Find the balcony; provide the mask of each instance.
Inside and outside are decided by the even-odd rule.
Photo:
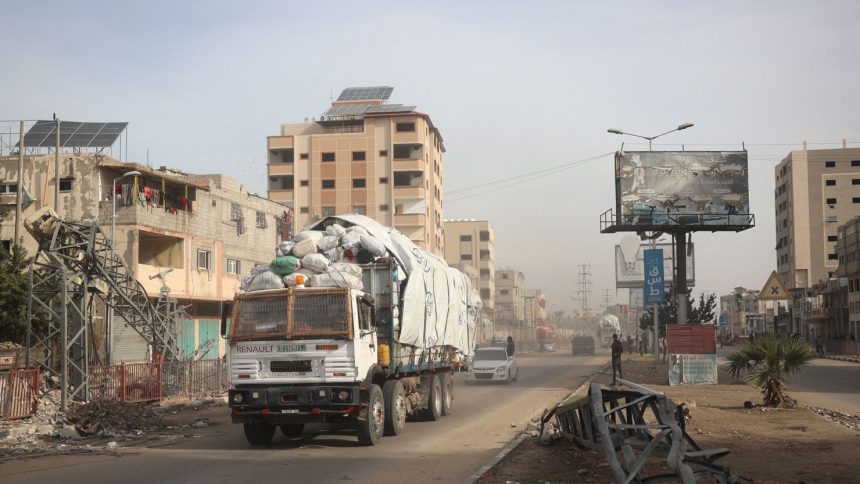
[[[404,144],[393,144],[393,158],[395,161],[408,160],[424,160],[424,154],[423,145],[418,143],[408,143]]]
[[[394,223],[398,226],[424,226],[426,222],[425,220],[426,216],[423,214],[401,214],[395,213]]]
[[[422,199],[422,200],[426,198],[426,191],[424,187],[420,186],[397,186],[396,184],[393,190],[395,199]]]
[[[290,164],[274,163],[267,166],[268,175],[272,176],[283,175],[294,175],[294,165]]]
[[[293,136],[271,136],[267,138],[267,146],[269,150],[293,149],[294,145],[294,141]]]
[[[143,206],[136,204],[124,206],[118,205],[116,209],[116,225],[141,225],[163,230],[178,232],[188,232],[196,207],[196,202],[189,202],[188,210],[181,210],[151,206]],[[99,219],[104,221],[104,225],[109,227],[112,207],[110,202],[102,201],[99,205]]]

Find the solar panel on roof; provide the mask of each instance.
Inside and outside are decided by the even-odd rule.
[[[393,91],[393,87],[383,86],[374,86],[370,87],[352,87],[344,89],[337,100],[342,101],[367,100],[387,100]]]
[[[357,104],[340,104],[333,106],[324,113],[323,116],[337,117],[338,116],[355,116],[362,115],[372,105],[368,103],[359,103]]]
[[[112,146],[121,133],[126,129],[128,123],[121,122],[107,123],[97,123],[60,121],[60,147],[91,148],[104,148]],[[56,136],[55,132],[56,122],[48,120],[39,120],[29,129],[24,138],[24,146],[32,148],[47,147],[54,147],[56,142]]]
[[[417,106],[406,106],[399,104],[386,104],[380,105],[373,106],[367,109],[366,113],[382,113],[405,112],[410,112],[415,110]]]

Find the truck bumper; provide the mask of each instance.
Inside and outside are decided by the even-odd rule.
[[[362,396],[367,393],[367,389],[356,385],[313,385],[309,386],[261,385],[238,387],[229,391],[228,398],[233,423],[245,423],[264,422],[276,425],[281,424],[321,422],[331,422],[340,420],[357,418],[362,407]]]

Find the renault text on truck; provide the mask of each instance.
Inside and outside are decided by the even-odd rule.
[[[253,445],[269,443],[278,427],[287,436],[300,435],[308,422],[354,424],[360,444],[375,445],[383,435],[398,435],[404,428],[407,415],[417,415],[434,421],[450,413],[454,395],[452,372],[466,364],[474,350],[474,328],[481,304],[465,275],[450,267],[442,259],[415,246],[408,238],[363,216],[349,215],[324,219],[309,229],[318,231],[335,222],[345,227],[360,225],[385,245],[388,256],[362,266],[363,290],[347,288],[292,288],[239,293],[233,302],[228,333],[225,314],[222,320],[223,331],[229,334],[229,364],[232,387],[228,397],[233,422],[243,424],[247,440]]]

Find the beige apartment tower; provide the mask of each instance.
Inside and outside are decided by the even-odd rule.
[[[466,273],[476,272],[478,276],[478,287],[483,305],[483,323],[489,323],[494,320],[495,296],[495,234],[492,226],[487,220],[461,219],[449,219],[444,222],[444,236],[445,258],[449,265],[459,269]]]
[[[309,122],[281,125],[280,135],[267,137],[267,153],[268,198],[291,207],[295,215],[294,230],[300,230],[307,225],[326,216],[349,213],[365,214],[384,225],[394,226],[421,247],[440,255],[445,253],[442,227],[443,165],[444,146],[442,137],[428,115],[417,111],[415,107],[388,103],[393,87],[347,87],[320,117]]]
[[[784,331],[809,336],[807,290],[820,281],[826,281],[836,276],[839,260],[836,248],[838,236],[838,227],[860,214],[860,148],[843,148],[839,149],[803,150],[792,151],[775,168],[775,205],[777,269],[792,295],[792,315],[791,326]]]

